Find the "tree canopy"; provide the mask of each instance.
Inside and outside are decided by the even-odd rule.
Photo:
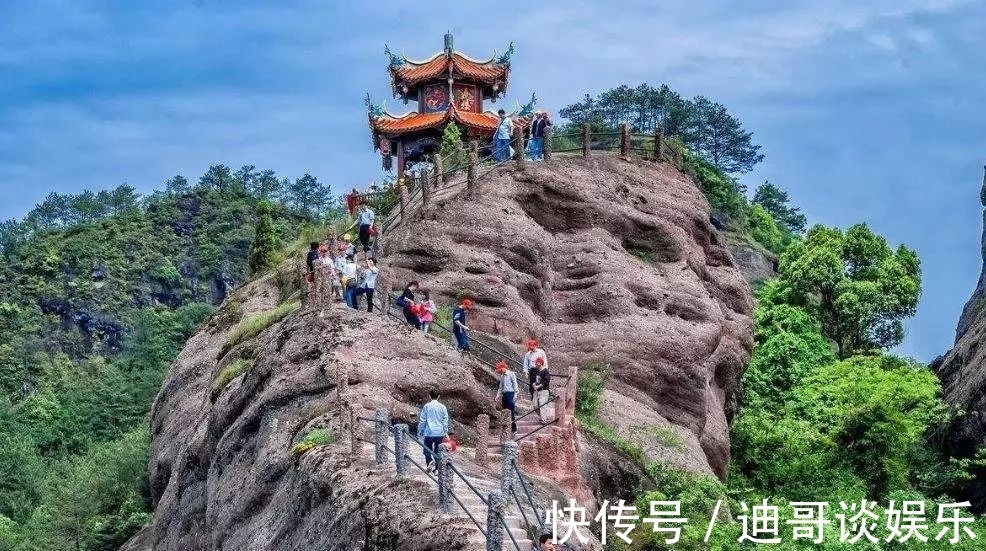
[[[791,205],[787,192],[766,180],[755,192],[752,202],[764,208],[774,219],[779,224],[792,234],[797,235],[803,234],[806,228],[806,217],[801,213],[800,209]]]
[[[814,226],[803,239],[794,243],[781,255],[779,281],[786,288],[791,302],[814,313],[821,322],[823,333],[835,343],[842,358],[891,347],[902,342],[904,335],[903,320],[916,312],[921,283],[920,262],[915,252],[902,245],[893,251],[882,236],[875,234],[864,224],[857,224],[844,231],[822,226]]]
[[[677,138],[687,148],[701,155],[723,174],[735,174],[748,172],[764,158],[760,145],[753,143],[753,133],[744,129],[742,123],[721,104],[702,96],[686,99],[666,85],[656,88],[644,83],[632,88],[626,84],[603,92],[594,98],[587,94],[582,101],[562,108],[558,113],[574,125],[590,124],[596,129],[613,129],[625,122],[629,123],[635,132],[650,133],[661,127],[667,136]]]

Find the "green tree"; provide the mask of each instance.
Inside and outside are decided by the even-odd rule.
[[[442,157],[444,170],[459,169],[465,164],[467,155],[463,149],[462,131],[456,123],[449,123],[444,129],[439,152]]]
[[[778,226],[774,218],[762,206],[755,204],[749,209],[748,222],[749,230],[752,237],[770,251],[777,253],[781,252],[786,245],[788,240],[786,235]]]
[[[272,219],[273,205],[266,199],[261,199],[256,206],[257,219],[255,237],[250,247],[249,266],[250,274],[259,274],[273,266],[275,259],[277,247],[277,239]]]
[[[306,173],[301,177],[292,182],[286,182],[287,201],[289,205],[297,211],[303,213],[310,219],[316,219],[328,206],[332,199],[330,187],[324,184],[310,174]]]
[[[794,243],[781,255],[779,281],[789,289],[792,303],[805,308],[820,320],[823,333],[837,345],[840,358],[891,347],[901,342],[904,334],[903,320],[915,313],[920,292],[920,265],[916,254],[903,245],[892,251],[884,238],[875,234],[864,224],[857,224],[844,232],[822,226],[813,227],[803,240]]]
[[[727,111],[725,107],[702,96],[697,96],[692,102],[692,109],[696,124],[695,149],[707,159],[720,171],[727,174],[743,173],[748,172],[765,157],[759,152],[762,146],[752,143],[752,132],[746,131],[739,120]]]
[[[766,180],[756,191],[752,202],[763,207],[779,224],[792,234],[799,235],[804,233],[806,226],[806,218],[801,212],[799,208],[789,205],[788,193]]]

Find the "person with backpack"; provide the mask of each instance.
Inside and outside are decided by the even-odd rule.
[[[402,293],[396,301],[397,305],[402,308],[402,312],[407,322],[417,329],[421,329],[421,323],[414,311],[415,299],[414,293],[418,288],[418,281],[411,281],[404,289]]]
[[[418,317],[423,332],[428,333],[434,320],[434,315],[437,311],[437,306],[435,302],[430,299],[430,293],[427,291],[423,291],[424,300],[419,303],[419,312]]]
[[[501,406],[511,412],[511,429],[512,433],[516,433],[515,409],[516,409],[516,394],[518,389],[518,385],[516,375],[513,371],[509,369],[505,361],[501,360],[495,366],[495,371],[500,377],[498,393],[501,402]]]
[[[357,218],[357,222],[359,226],[358,232],[359,240],[362,245],[364,253],[368,253],[370,249],[369,243],[371,235],[371,229],[374,223],[375,215],[373,211],[368,204],[364,202]]]
[[[536,378],[537,368],[535,361],[540,357],[545,365],[547,365],[547,358],[544,350],[540,348],[539,343],[536,339],[529,339],[526,344],[527,351],[523,359],[523,370],[528,379],[529,390],[532,401],[535,395],[534,383]]]
[[[423,406],[419,415],[419,420],[417,428],[417,436],[421,439],[424,446],[424,453],[426,464],[426,471],[431,472],[435,470],[432,465],[440,445],[448,435],[451,421],[446,406],[439,401],[440,395],[438,389],[432,388],[429,392],[430,401]]]
[[[473,300],[466,298],[461,301],[460,305],[453,310],[452,315],[452,331],[457,343],[457,347],[464,356],[470,352],[470,345],[468,333],[470,328],[466,325],[466,316],[468,311],[472,310],[473,306]]]

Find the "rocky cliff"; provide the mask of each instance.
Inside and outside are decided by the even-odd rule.
[[[407,280],[418,279],[441,305],[449,305],[462,293],[472,294],[478,307],[469,325],[491,345],[520,352],[522,341],[531,335],[543,340],[553,372],[593,365],[610,373],[597,416],[624,438],[640,443],[648,458],[724,478],[729,460],[728,422],[735,409],[735,395],[752,347],[752,300],[748,284],[709,222],[707,203],[699,190],[683,175],[667,166],[601,157],[592,160],[560,159],[549,165],[499,168],[470,198],[460,189],[439,190],[431,202],[383,239],[381,286],[399,287]],[[468,548],[468,527],[436,515],[428,489],[400,482],[349,457],[344,440],[349,406],[371,417],[375,408],[388,408],[393,420],[413,423],[429,386],[441,387],[462,439],[471,442],[478,414],[495,412],[492,381],[480,365],[461,359],[446,343],[379,316],[338,308],[304,308],[274,321],[254,337],[239,338],[254,317],[281,307],[292,293],[293,266],[238,289],[187,344],[172,367],[151,411],[150,481],[155,510],[151,525],[130,545],[133,551],[357,549],[366,551],[451,550]],[[633,486],[642,474],[587,434],[582,437],[579,471],[598,497],[608,497]],[[289,450],[310,428],[327,428],[337,441],[294,459]],[[222,387],[223,371],[237,365],[249,367]]]
[[[934,361],[932,366],[942,381],[945,400],[963,411],[963,415],[950,427],[949,442],[952,452],[961,457],[970,457],[980,448],[986,445],[986,350],[979,347],[986,339],[986,313],[983,308],[986,303],[986,210],[983,211],[984,232],[981,244],[981,249],[984,262],[976,289],[965,305],[957,326],[955,344],[948,353]],[[986,472],[981,474],[970,486],[970,498],[978,511],[986,510]],[[986,208],[986,174],[984,176],[981,200]]]
[[[393,231],[383,245],[384,270],[392,282],[418,279],[442,305],[467,292],[479,305],[472,326],[512,344],[518,352],[527,337],[540,338],[554,370],[599,365],[611,373],[598,417],[627,439],[640,443],[651,458],[725,478],[729,457],[728,421],[736,409],[736,390],[752,349],[752,300],[749,285],[709,219],[708,203],[700,190],[687,177],[669,165],[627,161],[600,154],[589,161],[570,157],[520,170],[511,165],[494,174],[471,199],[462,193],[439,194],[417,219]]]

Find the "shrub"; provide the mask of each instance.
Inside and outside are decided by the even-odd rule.
[[[223,349],[223,353],[235,346],[258,335],[265,329],[284,318],[291,313],[297,311],[301,306],[300,302],[290,302],[278,306],[273,309],[248,318],[240,322],[231,332]]]
[[[229,383],[234,379],[245,373],[252,365],[249,361],[240,358],[219,372],[211,387],[211,400],[215,401]]]
[[[305,436],[292,447],[290,452],[293,456],[298,457],[309,451],[315,447],[327,445],[333,442],[333,437],[327,429],[318,428],[308,431]]]
[[[608,374],[601,366],[594,364],[587,364],[584,369],[580,370],[577,384],[576,403],[576,416],[584,423],[590,419],[594,419]]]

